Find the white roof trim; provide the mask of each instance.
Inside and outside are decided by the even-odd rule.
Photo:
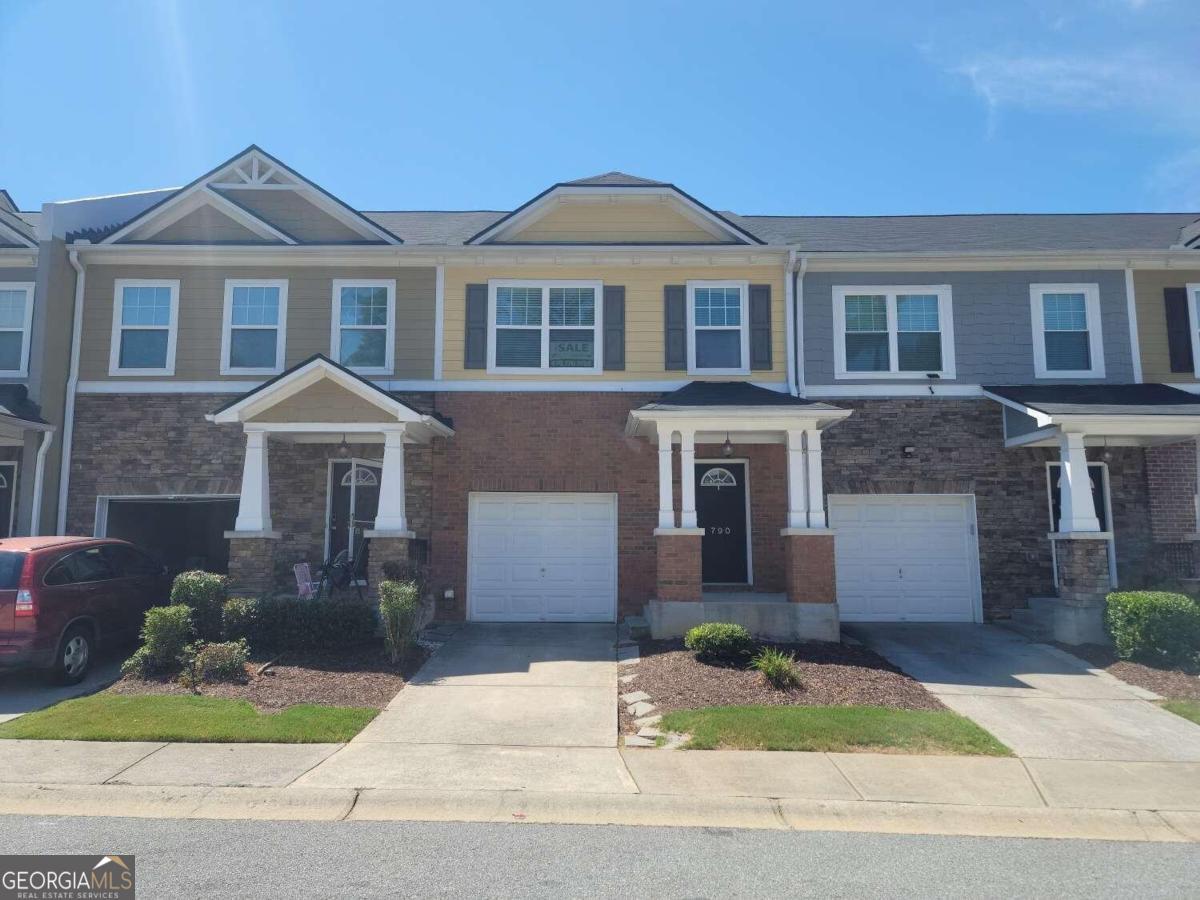
[[[11,236],[12,240],[21,246],[32,249],[37,249],[37,243],[29,238],[19,231],[8,224],[2,219],[0,219],[0,235],[7,237]]]
[[[685,217],[717,238],[743,245],[762,246],[746,232],[719,217],[672,186],[614,186],[596,187],[561,185],[553,188],[527,206],[501,220],[468,242],[468,246],[486,243],[503,239],[541,219],[556,208],[560,199],[571,196],[601,197],[606,196],[657,196],[669,199],[673,207]]]
[[[207,183],[200,183],[181,191],[171,198],[133,219],[120,229],[99,243],[112,244],[128,238],[135,233],[145,230],[147,237],[151,237],[201,207],[210,206],[265,240],[272,240],[291,245],[298,243],[295,239],[211,189]]]
[[[800,407],[779,407],[695,406],[679,407],[642,408],[631,410],[627,419],[625,433],[631,437],[644,437],[656,444],[660,424],[672,431],[693,431],[697,443],[722,443],[728,435],[743,443],[780,443],[787,432],[806,429],[824,430],[850,416],[854,410],[842,409],[812,409]]]

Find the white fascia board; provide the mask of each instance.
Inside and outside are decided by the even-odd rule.
[[[16,229],[10,226],[2,220],[0,220],[0,235],[20,245],[24,248],[37,250],[37,243]]]
[[[1079,433],[1096,436],[1105,435],[1151,437],[1167,437],[1171,436],[1186,437],[1200,435],[1200,415],[1085,415],[1066,415],[1051,417],[1053,422],[1065,433]]]
[[[260,236],[268,236],[288,244],[295,244],[296,242],[265,221],[243,209],[209,188],[207,182],[201,182],[179,192],[169,199],[151,207],[133,218],[117,231],[105,238],[94,246],[113,245],[161,219],[163,228],[167,227],[178,219],[202,205],[208,203]]]
[[[1051,416],[1041,411],[1012,400],[990,392],[984,389],[982,395],[1003,405],[1028,416],[1036,421],[1041,428],[1050,425],[1053,420]]]

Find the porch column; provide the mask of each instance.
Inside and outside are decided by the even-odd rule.
[[[238,512],[234,531],[246,533],[264,533],[272,531],[267,436],[263,431],[246,429],[246,446]]]
[[[806,528],[808,524],[808,509],[804,451],[803,445],[804,433],[801,429],[786,432],[787,481],[788,501],[787,528],[792,529]]]
[[[385,431],[379,502],[373,530],[379,532],[408,532],[406,509],[405,463],[404,454],[404,427]]]
[[[1060,438],[1061,475],[1060,490],[1060,506],[1061,512],[1058,530],[1062,533],[1101,532],[1095,507],[1088,470],[1083,433],[1063,433]]]
[[[675,527],[675,520],[673,506],[673,473],[672,458],[673,448],[672,441],[673,431],[669,428],[659,425],[658,432],[659,494],[658,529],[671,529]]]
[[[697,519],[695,489],[695,432],[690,430],[682,430],[681,435],[681,447],[680,451],[681,469],[681,519],[680,524],[682,528],[697,528]]]
[[[806,453],[808,517],[808,528],[825,528],[827,524],[824,506],[822,464],[821,433],[815,428],[805,430],[807,448]]]

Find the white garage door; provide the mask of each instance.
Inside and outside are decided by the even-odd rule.
[[[830,526],[835,529],[838,608],[843,621],[925,621],[932,622],[975,621],[978,595],[978,558],[972,497],[953,495],[833,495],[829,497]]]
[[[524,493],[475,493],[470,496],[468,565],[469,569],[468,601],[470,618],[479,621],[615,622],[617,589],[616,494]]]

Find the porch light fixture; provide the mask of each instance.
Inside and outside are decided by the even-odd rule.
[[[727,458],[733,456],[734,449],[728,433],[726,439],[722,447],[723,456]]]
[[[342,439],[337,449],[337,453],[340,458],[348,458],[350,454],[350,449],[346,439],[346,435],[342,434]]]

